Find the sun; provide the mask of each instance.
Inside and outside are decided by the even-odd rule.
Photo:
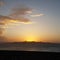
[[[25,42],[36,42],[36,41],[35,37],[31,36],[25,38]]]
[[[26,42],[34,42],[36,41],[30,40],[26,40]]]

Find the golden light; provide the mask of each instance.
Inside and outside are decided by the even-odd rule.
[[[38,42],[35,36],[28,36],[25,38],[25,42]]]

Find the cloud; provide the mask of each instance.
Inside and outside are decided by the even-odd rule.
[[[0,25],[4,25],[11,20],[13,19],[7,16],[4,16],[0,15]]]
[[[32,12],[33,11],[28,11],[25,13],[31,14]]]
[[[1,27],[6,25],[4,24],[7,24],[11,22],[12,23],[16,22],[20,22],[24,24],[26,24],[24,23],[28,24],[32,21],[26,17],[25,19],[25,15],[28,14],[32,13],[30,8],[26,7],[21,7],[23,6],[19,7],[21,6],[17,7],[16,7],[11,10],[11,14],[8,15],[10,16],[6,16],[0,15],[0,27],[1,25],[0,30],[0,35],[2,35],[4,31],[3,32],[3,27]]]
[[[6,23],[7,24],[11,22],[12,23],[16,22],[20,22],[24,24],[27,23],[31,22],[30,21],[29,19],[22,17],[24,18],[15,19],[8,16],[4,16],[0,15],[0,36],[2,36],[4,31],[3,25],[4,27]]]
[[[33,17],[37,17],[44,16],[44,14],[36,14],[32,15],[29,16]]]
[[[0,1],[0,6],[4,6],[2,5],[6,4],[2,1]]]
[[[22,17],[18,18],[12,18],[8,16],[4,16],[0,15],[0,25],[2,25],[12,22],[22,22],[26,23],[30,22],[30,20],[26,18]]]
[[[33,24],[35,22],[30,22],[26,23],[22,22],[24,24]]]
[[[18,6],[16,7],[11,9],[11,14],[9,16],[13,18],[14,20],[15,18],[14,22],[16,20],[20,22],[28,23],[32,21],[26,17],[24,17],[28,14],[31,14],[32,13],[32,9],[28,7],[21,5],[22,6]]]
[[[25,15],[28,14],[32,13],[32,9],[31,8],[20,6],[22,7],[16,7],[12,9],[12,13],[9,15],[14,17],[15,15],[15,17],[20,16],[20,17]]]

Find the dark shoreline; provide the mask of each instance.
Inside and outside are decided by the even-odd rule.
[[[33,43],[44,44],[60,44],[60,43],[56,43],[46,42],[36,42],[32,41],[34,42],[0,42],[0,44],[4,44],[13,43],[11,44],[16,43]]]

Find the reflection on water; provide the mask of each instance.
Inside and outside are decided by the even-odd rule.
[[[9,43],[7,44],[0,44],[0,50],[11,50],[24,51],[42,51],[55,52],[60,52],[60,44],[42,44],[38,43],[40,44],[34,43],[11,43],[13,44]]]
[[[25,48],[27,47],[23,48],[25,47],[6,47],[4,48],[0,48],[0,50],[13,50],[22,51],[20,50],[25,51],[41,51],[54,52],[60,52],[60,48],[53,48],[55,47],[51,48],[32,48],[34,47],[30,48]]]
[[[17,47],[13,46],[15,47],[6,47],[0,48],[0,50],[13,50],[22,51],[20,50],[25,51],[43,51],[56,52],[60,52],[60,48],[54,47],[53,48],[49,47],[50,48],[42,47],[38,48],[36,47],[32,47],[26,48],[28,47]]]
[[[40,48],[32,47],[26,48],[28,47],[2,47],[4,48],[0,48],[0,50],[16,50],[21,51],[19,50],[26,51],[49,51],[49,50],[45,48]]]

